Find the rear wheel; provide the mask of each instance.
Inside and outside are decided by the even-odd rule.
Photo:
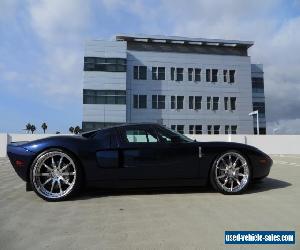
[[[42,153],[36,158],[31,167],[30,172],[30,179],[33,190],[42,198],[48,201],[59,201],[64,200],[69,198],[77,192],[79,188],[80,184],[80,169],[76,161],[71,155],[64,151],[59,149],[51,149]]]
[[[234,151],[230,151],[223,154],[217,158],[212,167],[210,174],[210,180],[214,188],[218,191],[224,194],[238,194],[244,192],[247,188],[249,184],[251,178],[251,172],[250,167],[246,158],[239,153]]]

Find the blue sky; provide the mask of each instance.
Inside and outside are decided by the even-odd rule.
[[[81,125],[82,113],[82,89],[84,41],[91,38],[113,39],[115,34],[123,33],[136,34],[154,34],[214,38],[252,40],[256,43],[250,50],[252,61],[264,64],[266,90],[268,129],[271,134],[274,128],[281,133],[300,133],[300,83],[299,79],[300,25],[300,1],[261,0],[247,1],[232,0],[220,1],[205,0],[201,1],[181,1],[177,0],[147,1],[104,0],[100,1],[78,0],[21,1],[13,0],[0,0],[0,132],[21,132],[27,122],[34,123],[40,132],[42,122],[47,122],[50,132],[60,131],[67,132],[70,126]]]

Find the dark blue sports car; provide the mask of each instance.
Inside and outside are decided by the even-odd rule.
[[[243,193],[253,179],[262,179],[268,175],[272,164],[271,158],[256,148],[248,145],[226,142],[197,142],[157,124],[126,124],[89,132],[76,136],[56,136],[29,142],[18,142],[9,144],[7,150],[9,158],[16,172],[26,183],[27,190],[34,190],[39,196],[48,201],[57,201],[64,200],[74,195],[84,186],[113,187],[122,188],[177,186],[200,186],[209,183],[217,190],[225,194],[234,194]]]

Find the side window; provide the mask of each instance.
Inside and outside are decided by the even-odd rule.
[[[97,144],[102,148],[104,149],[108,149],[115,148],[117,145],[115,134],[116,133],[112,130],[106,131],[108,130],[101,130],[97,132],[97,133],[94,137],[95,140],[97,140]]]
[[[136,128],[126,128],[125,131],[125,139],[130,143],[154,143],[158,142],[157,136],[152,132],[144,129]]]

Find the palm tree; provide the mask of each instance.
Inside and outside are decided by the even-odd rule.
[[[30,131],[32,132],[32,135],[36,129],[35,125],[31,125]]]
[[[70,134],[71,133],[74,133],[74,127],[71,126],[69,129]]]
[[[42,123],[41,127],[43,130],[45,135],[45,131],[46,131],[48,127],[46,123],[44,123],[46,122]]]
[[[28,134],[30,130],[31,132],[31,126],[33,126],[29,123],[28,122],[25,128],[25,129],[27,132]]]
[[[77,134],[78,134],[82,131],[81,130],[79,126],[76,126],[74,129],[74,133]]]
[[[60,132],[58,131],[56,131],[56,134],[60,134]]]

